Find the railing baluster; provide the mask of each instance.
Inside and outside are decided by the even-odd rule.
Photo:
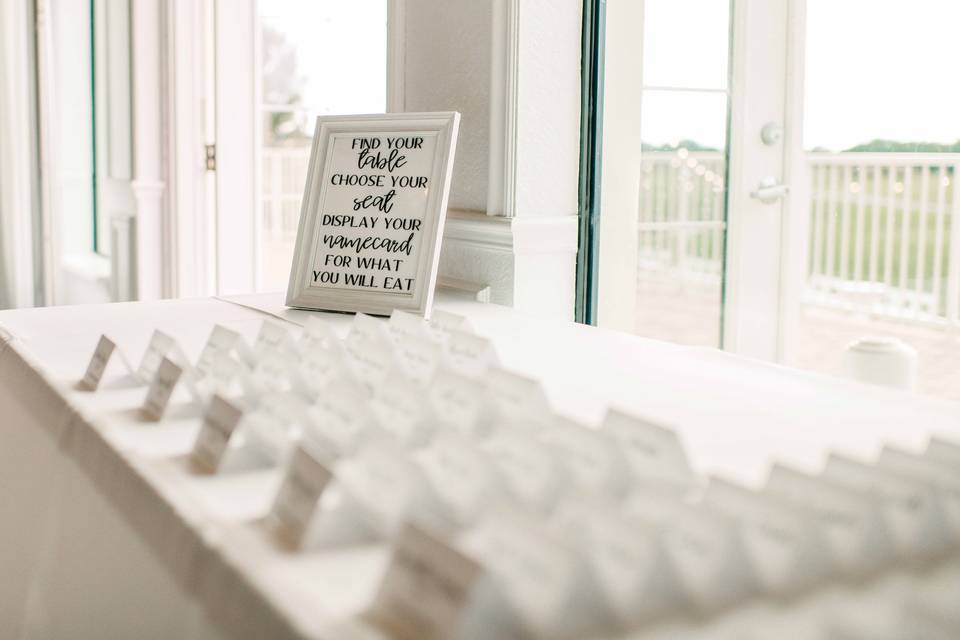
[[[865,210],[864,200],[866,188],[866,168],[863,164],[858,167],[856,209],[857,210],[853,276],[856,281],[862,281],[863,277],[863,268],[865,233]]]
[[[916,259],[914,263],[914,292],[913,309],[915,316],[920,314],[925,290],[926,268],[925,270],[926,254],[927,219],[929,184],[931,170],[929,166],[921,167],[920,200],[919,205]]]
[[[880,231],[879,227],[880,223],[880,195],[881,169],[879,165],[874,165],[872,173],[872,180],[870,193],[871,213],[870,239],[869,260],[869,280],[875,283],[878,279],[879,245]]]
[[[812,193],[813,203],[813,234],[811,263],[809,273],[814,275],[823,274],[822,256],[823,252],[823,220],[824,208],[823,204],[824,198],[824,186],[826,175],[826,167],[822,165],[814,165],[810,168],[816,177],[810,181],[815,185]]]
[[[938,170],[939,178],[937,182],[936,214],[932,290],[933,307],[932,312],[939,317],[945,310],[942,304],[941,293],[941,285],[943,265],[943,255],[946,182],[948,181],[948,169],[947,165],[941,165]]]
[[[889,165],[888,172],[884,242],[884,269],[883,282],[888,289],[893,287],[893,244],[895,213],[895,185],[897,181],[898,168],[894,165]]]
[[[825,275],[829,278],[833,278],[836,274],[835,268],[836,254],[836,233],[837,211],[836,194],[838,170],[836,165],[830,165],[829,170],[829,184],[827,194],[827,205],[826,214],[827,218],[826,259],[826,271]]]
[[[960,177],[960,163],[953,164],[953,174],[951,180],[951,190],[952,194],[950,210],[950,225],[948,266],[946,287],[947,309],[947,320],[955,325],[960,323],[960,218],[960,185],[958,181]]]
[[[852,167],[848,164],[844,166],[842,186],[841,207],[841,259],[839,273],[840,280],[847,280],[850,268],[850,226],[852,214],[850,207],[850,191]]]
[[[898,284],[901,296],[906,296],[909,288],[908,276],[910,224],[911,220],[913,199],[912,192],[912,182],[913,166],[905,166],[904,171],[903,209],[901,219],[901,231],[899,255],[899,279]]]

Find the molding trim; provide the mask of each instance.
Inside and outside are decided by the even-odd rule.
[[[509,218],[501,216],[489,216],[477,211],[449,210],[445,224],[444,242],[451,242],[483,250],[504,252],[514,254],[567,253],[576,254],[578,246],[578,215],[567,215],[544,217],[536,216]]]
[[[495,0],[494,7],[491,43],[490,130],[489,175],[486,215],[512,218],[516,215],[517,193],[517,131],[519,96],[519,79],[520,0]]]

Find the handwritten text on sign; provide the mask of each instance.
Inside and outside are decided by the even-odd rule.
[[[430,184],[437,141],[436,133],[425,132],[413,134],[343,134],[331,136],[329,157],[325,177],[325,195],[320,204],[318,232],[309,280],[310,286],[359,290],[373,290],[411,296],[416,284],[418,257],[422,247],[422,231],[430,190],[437,185]]]

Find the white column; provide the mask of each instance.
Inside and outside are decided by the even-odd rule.
[[[160,0],[133,0],[131,8],[132,18],[132,57],[134,180],[131,185],[135,202],[135,222],[136,298],[143,300],[156,299],[169,295],[168,285],[165,281],[164,270],[165,239],[166,235],[164,196],[166,187],[163,174],[162,106],[161,83],[162,62],[160,32],[161,28]]]

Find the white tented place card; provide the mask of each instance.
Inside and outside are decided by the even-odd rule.
[[[363,314],[356,314],[344,346],[348,357],[347,361],[359,379],[371,388],[378,386],[386,375],[399,367],[394,344],[386,327],[386,323],[376,318]]]
[[[347,379],[341,379],[329,384],[308,412],[308,419],[304,426],[304,436],[317,451],[322,451],[328,460],[334,460],[354,454],[364,443],[381,434],[368,407],[369,394],[358,384]]]
[[[107,367],[113,355],[117,354],[129,372],[133,374],[133,369],[122,353],[117,347],[114,341],[105,335],[101,335],[89,362],[83,377],[80,382],[81,387],[90,391],[96,391],[103,377]]]
[[[398,442],[407,447],[419,447],[426,444],[435,431],[437,423],[429,404],[424,400],[420,387],[412,380],[395,372],[387,376],[379,386],[374,389],[370,405],[370,409],[383,431],[392,435]]]
[[[342,349],[342,342],[329,323],[311,314],[305,325],[297,345],[301,355],[317,350],[326,351],[338,351]]]
[[[395,308],[429,316],[434,293],[439,256],[460,116],[456,112],[443,113],[405,113],[359,116],[325,116],[317,119],[286,301],[292,307],[389,315]]]
[[[215,325],[196,362],[195,369],[200,377],[204,378],[210,375],[214,369],[217,358],[223,355],[227,355],[234,351],[242,339],[239,333],[221,325]]]
[[[657,620],[679,610],[684,604],[683,594],[677,577],[667,558],[659,535],[641,527],[621,515],[618,504],[592,497],[568,502],[557,511],[550,525],[588,560],[597,582],[604,594],[607,604],[623,630],[634,629]]]
[[[293,338],[287,327],[278,322],[270,320],[264,320],[254,344],[253,351],[254,358],[259,359],[268,354],[280,354],[288,357],[295,357],[297,352]]]
[[[161,420],[183,372],[182,368],[167,357],[162,357],[149,388],[142,407],[142,412],[149,418],[156,421]]]
[[[764,491],[771,498],[800,509],[805,509],[820,525],[834,565],[847,576],[858,577],[875,573],[891,565],[896,557],[892,538],[884,519],[879,501],[875,497],[851,490],[825,480],[776,463],[770,471]]]
[[[225,453],[232,435],[243,414],[242,409],[215,393],[210,399],[204,415],[203,421],[190,457],[196,466],[209,472],[216,472]]]
[[[623,494],[629,486],[630,476],[625,458],[616,440],[604,432],[586,427],[564,418],[555,417],[553,425],[542,432],[541,438],[564,462],[571,475],[571,483],[580,491],[599,495],[618,496]]]
[[[442,425],[467,436],[484,437],[490,429],[489,421],[483,419],[486,408],[482,385],[476,380],[445,368],[440,368],[427,390],[427,397]]]
[[[492,515],[464,534],[458,546],[482,563],[493,580],[496,591],[506,599],[508,607],[516,611],[522,626],[531,635],[504,634],[489,637],[581,638],[606,636],[604,608],[599,599],[599,590],[595,584],[585,559],[534,520],[520,514],[505,513]]]
[[[469,320],[464,316],[441,310],[437,310],[431,315],[430,322],[430,327],[436,337],[444,341],[448,338],[450,333],[456,331],[468,333],[473,333],[474,330]]]
[[[755,595],[758,588],[757,579],[744,547],[742,537],[734,521],[714,512],[692,506],[660,491],[643,490],[632,494],[624,504],[624,513],[637,524],[656,530],[661,533],[667,556],[681,584],[685,598],[700,612],[713,612],[743,601]]]
[[[498,367],[491,367],[484,377],[486,384],[486,394],[495,409],[490,416],[494,421],[540,432],[551,426],[553,417],[546,395],[539,381]]]
[[[409,312],[398,310],[394,310],[389,319],[387,326],[389,332],[395,342],[400,343],[406,340],[417,338],[426,338],[429,325],[423,317]]]
[[[470,526],[496,505],[502,506],[509,491],[501,472],[494,461],[477,445],[461,436],[452,434],[439,437],[417,457],[439,500],[446,508],[447,517],[459,528]]]
[[[176,342],[172,337],[161,331],[155,330],[152,335],[147,348],[142,357],[136,372],[137,377],[145,384],[149,384],[154,378],[163,358],[176,349]]]
[[[498,358],[494,346],[488,339],[478,335],[461,331],[451,331],[446,346],[446,363],[450,368],[467,376],[477,378],[483,375],[491,366],[498,364]]]
[[[295,448],[275,499],[268,519],[282,541],[294,549],[300,548],[321,496],[333,477],[333,473],[324,461],[307,447],[302,445]]]
[[[854,490],[877,496],[880,501],[883,515],[889,527],[899,553],[907,560],[927,559],[940,556],[950,548],[952,541],[946,519],[934,489],[921,481],[873,466],[838,454],[830,454],[823,471],[823,477]]]
[[[801,511],[789,508],[767,494],[756,492],[719,478],[712,478],[701,499],[702,504],[723,514],[738,522],[743,534],[744,545],[762,589],[769,594],[785,595],[808,589],[828,578],[833,568],[825,539],[819,527]]]
[[[924,455],[932,459],[946,463],[960,466],[960,444],[948,440],[940,437],[932,437]]]
[[[670,429],[621,411],[610,409],[607,413],[601,430],[618,441],[634,476],[643,482],[650,482],[682,492],[690,488],[695,481],[685,452],[677,433]]]
[[[417,524],[439,533],[447,533],[452,527],[452,523],[444,519],[442,506],[424,472],[405,452],[391,446],[381,445],[369,447],[359,455],[343,463],[338,469],[338,479],[345,499],[361,513],[367,525],[382,540],[392,540],[405,522]]]
[[[371,607],[363,616],[390,633],[392,637],[404,640],[444,640],[470,636],[465,628],[471,621],[466,620],[473,590],[483,573],[482,567],[468,556],[418,527],[408,524],[402,528],[394,543],[390,563]]]
[[[432,381],[443,360],[443,346],[421,335],[408,338],[395,344],[396,357],[407,376],[420,385],[426,385]]]
[[[290,373],[292,388],[303,397],[311,402],[319,396],[327,386],[338,380],[349,380],[353,373],[344,360],[346,354],[336,349],[312,349],[303,353],[298,366],[292,369]]]
[[[564,468],[560,460],[533,435],[508,429],[503,429],[495,433],[484,445],[484,449],[496,461],[513,493],[528,507],[538,511],[546,512],[553,507],[569,485],[570,479],[568,471]]]
[[[888,445],[883,448],[877,462],[878,467],[922,481],[936,489],[938,500],[952,532],[954,540],[960,544],[960,466],[938,461]]]

